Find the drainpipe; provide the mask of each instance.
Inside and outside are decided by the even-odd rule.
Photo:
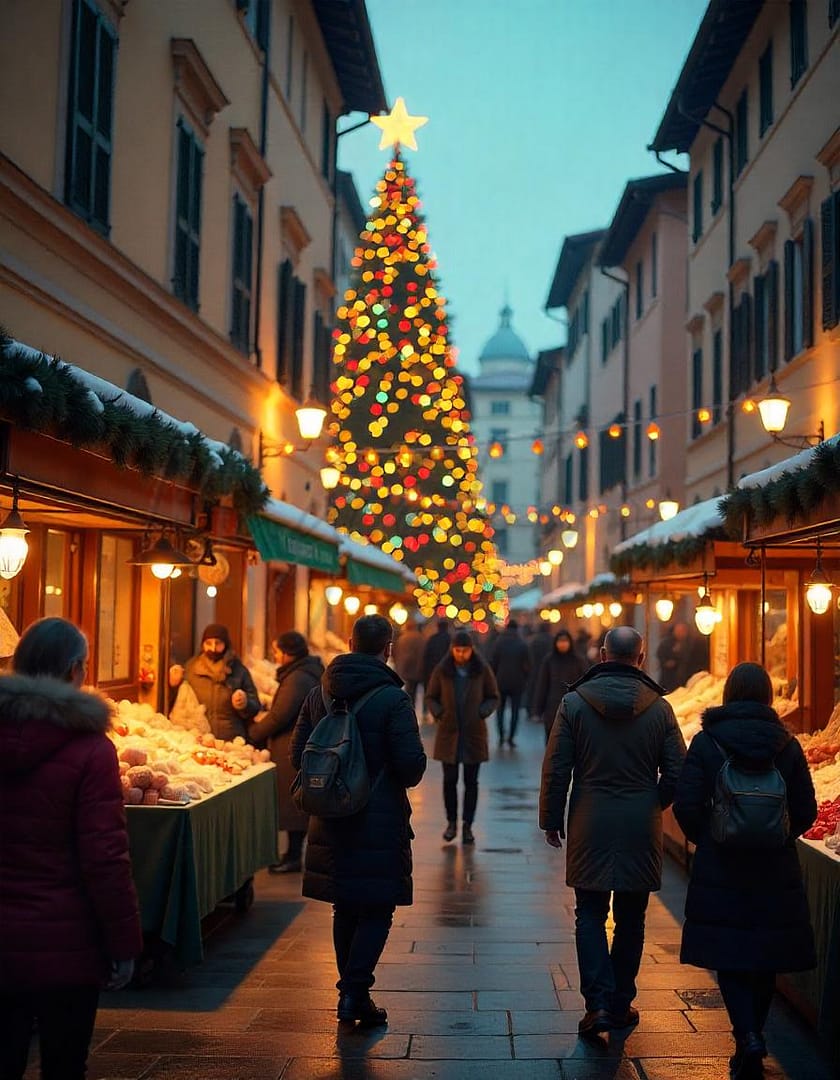
[[[338,208],[337,178],[338,174],[338,140],[343,136],[358,130],[370,123],[370,115],[364,120],[356,123],[340,131],[335,131],[332,145],[333,161],[332,182],[331,187],[333,198],[333,206],[331,228],[330,270],[333,283],[335,283],[337,269],[336,264],[336,243]]]
[[[256,270],[254,314],[254,350],[257,368],[262,369],[262,354],[260,340],[260,332],[262,297],[265,198],[264,193],[264,184],[258,190],[256,252],[257,265]],[[261,88],[259,146],[260,154],[264,161],[267,149],[268,99],[270,76],[269,55],[270,51],[271,5],[263,0],[257,0],[263,6],[264,31]]]
[[[723,128],[704,118],[694,116],[683,108],[681,102],[677,102],[678,112],[688,119],[724,137],[728,147],[729,168],[728,183],[728,268],[731,269],[735,260],[735,222],[734,189],[735,174],[734,163],[734,118],[732,113],[715,101],[712,107],[724,115],[728,124],[728,128]],[[727,490],[734,489],[735,415],[732,386],[732,316],[734,305],[734,288],[731,281],[728,284],[729,349],[729,383],[727,413],[727,448],[726,457],[727,479]]]
[[[652,152],[656,158],[659,164],[673,172],[682,175],[687,175],[689,171],[681,169],[670,162],[663,159],[660,151],[655,149],[650,143],[646,148],[648,152]]]
[[[629,367],[630,363],[629,344],[629,278],[623,279],[611,273],[604,267],[600,267],[601,274],[621,285],[624,291],[625,306],[624,311],[624,337],[622,355],[622,410],[624,417],[624,426],[625,448],[621,489],[622,504],[627,503],[628,483],[629,413]],[[626,539],[627,527],[627,519],[620,515],[620,540]]]

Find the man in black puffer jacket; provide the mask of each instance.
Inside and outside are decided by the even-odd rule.
[[[374,982],[374,970],[387,941],[396,905],[412,904],[411,806],[405,789],[418,785],[427,766],[413,705],[395,672],[387,666],[394,635],[390,622],[378,614],[360,617],[354,625],[348,654],[337,656],[329,665],[323,679],[324,690],[334,700],[351,704],[373,689],[381,688],[356,715],[371,784],[370,800],[360,813],[344,818],[309,818],[302,895],[334,904],[333,935],[339,979],[338,1019],[373,1025],[387,1023],[386,1010],[377,1008],[368,993]],[[306,740],[326,710],[320,685],[308,693],[292,736],[291,761],[298,770]]]

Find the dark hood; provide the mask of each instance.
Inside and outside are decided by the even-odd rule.
[[[301,670],[310,674],[317,679],[320,680],[325,670],[320,657],[309,654],[296,659],[286,665],[280,666],[276,669],[276,681],[281,682],[291,674]]]
[[[702,729],[730,752],[745,760],[766,761],[776,756],[787,744],[793,736],[779,718],[775,710],[770,707],[754,702],[739,701],[705,710],[702,719]]]
[[[327,667],[324,679],[326,690],[333,698],[352,701],[378,686],[393,686],[398,688],[403,685],[402,679],[379,658],[361,653],[348,653],[337,656]]]
[[[594,665],[569,689],[576,692],[601,715],[610,720],[630,720],[645,711],[665,693],[664,689],[640,668],[614,661],[606,661]]]
[[[111,715],[108,703],[96,694],[78,690],[70,683],[45,677],[34,678],[20,675],[0,676],[0,774],[28,772],[52,756],[78,734],[106,732],[110,726]]]

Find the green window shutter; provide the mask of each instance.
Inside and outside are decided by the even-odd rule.
[[[306,294],[306,285],[295,277],[294,282],[293,313],[293,340],[291,382],[290,390],[293,397],[303,401],[304,393],[304,329]]]
[[[723,386],[723,335],[721,330],[717,329],[713,336],[712,372],[713,392],[713,421],[716,425],[722,418]]]
[[[183,120],[178,120],[178,150],[174,247],[173,290],[178,297],[194,310],[198,310],[199,268],[203,151]]]
[[[723,140],[720,136],[716,141],[713,147],[713,182],[712,187],[711,210],[713,216],[720,208],[723,201]]]
[[[691,430],[693,439],[698,438],[702,433],[702,426],[698,417],[698,412],[703,404],[703,354],[702,349],[694,349],[692,357],[692,417]]]
[[[795,245],[792,240],[787,240],[784,246],[784,360],[788,363],[794,356],[794,315],[793,292],[794,260],[795,254],[794,249]]]
[[[233,202],[234,224],[233,265],[231,293],[232,297],[231,342],[243,352],[250,353],[251,339],[251,298],[253,242],[253,225],[251,215],[243,199],[237,193]]]
[[[766,351],[767,337],[766,314],[766,281],[764,276],[757,276],[754,280],[754,339],[755,347],[753,376],[755,381],[760,380],[766,373]]]
[[[803,348],[811,348],[814,343],[814,226],[813,219],[807,218],[803,226],[802,250],[803,266]]]
[[[767,357],[770,372],[775,371],[778,364],[778,348],[779,268],[777,260],[772,260],[768,263],[765,280],[767,319],[766,323]]]
[[[286,384],[290,376],[292,364],[293,320],[293,273],[291,261],[286,259],[278,267],[277,310],[277,341],[276,378],[279,384]]]
[[[821,202],[821,269],[822,291],[822,329],[828,330],[840,323],[840,190]]]

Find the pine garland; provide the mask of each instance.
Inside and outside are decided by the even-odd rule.
[[[668,566],[686,567],[692,564],[705,550],[712,541],[723,537],[723,529],[713,528],[698,536],[687,537],[682,540],[655,545],[641,543],[612,556],[610,560],[610,568],[617,577],[628,576],[632,570],[645,569],[660,570]]]
[[[776,520],[782,520],[788,528],[810,518],[829,496],[840,494],[840,440],[820,444],[815,450],[809,463],[793,472],[785,472],[764,486],[735,490],[721,502],[728,536],[739,538],[743,535],[744,521],[749,521],[760,527],[766,527]]]
[[[134,468],[147,477],[157,477],[179,483],[198,492],[206,502],[217,502],[224,496],[231,496],[235,508],[243,517],[255,513],[264,506],[269,494],[259,471],[244,456],[228,447],[214,448],[199,431],[187,434],[156,411],[143,418],[122,402],[123,392],[117,392],[111,400],[103,400],[73,376],[72,369],[56,357],[26,352],[0,327],[0,416],[22,428],[46,433],[79,449],[98,449],[107,454],[120,469]]]

